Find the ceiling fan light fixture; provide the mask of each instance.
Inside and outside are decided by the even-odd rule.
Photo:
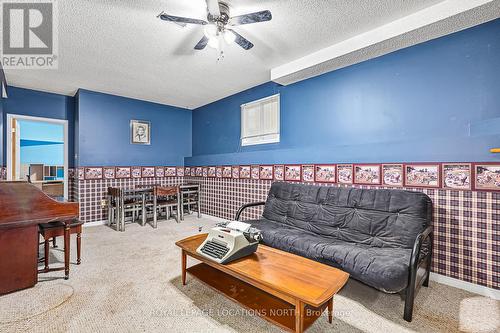
[[[219,41],[217,37],[216,36],[209,38],[208,45],[208,46],[212,48],[217,49],[219,48]]]
[[[230,30],[225,30],[224,33],[224,39],[227,44],[231,44],[235,42],[236,38],[236,35]]]
[[[217,26],[213,24],[209,24],[205,26],[204,31],[205,36],[210,39],[213,38],[215,38],[217,35]]]

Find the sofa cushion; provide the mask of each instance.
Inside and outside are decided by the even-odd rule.
[[[320,236],[331,237],[341,240],[371,247],[386,248],[400,248],[411,249],[417,235],[425,229],[430,223],[432,211],[432,202],[428,196],[420,192],[397,190],[348,188],[275,182],[271,187],[264,210],[263,217],[274,222],[304,230]]]
[[[385,292],[398,292],[406,288],[408,277],[408,268],[411,250],[403,248],[383,248],[349,242],[333,237],[320,235],[293,226],[275,222],[265,219],[247,221],[262,231],[263,238],[262,243],[266,245],[292,253],[339,268],[351,274],[352,277]]]

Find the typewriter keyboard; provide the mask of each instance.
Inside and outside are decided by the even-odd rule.
[[[227,253],[230,249],[228,247],[222,244],[213,241],[209,241],[205,243],[205,244],[201,249],[202,252],[214,258],[219,259],[223,258]]]

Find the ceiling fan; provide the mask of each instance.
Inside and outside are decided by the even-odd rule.
[[[252,48],[254,44],[229,27],[268,21],[272,20],[272,13],[268,10],[260,11],[239,16],[231,17],[229,7],[226,2],[215,0],[206,0],[207,4],[207,21],[203,20],[176,16],[170,15],[163,12],[157,17],[163,20],[173,22],[182,26],[189,24],[201,25],[205,26],[204,31],[204,35],[193,49],[202,50],[207,46],[218,49],[223,57],[222,47],[224,43],[229,44],[236,43],[244,49],[248,50]]]

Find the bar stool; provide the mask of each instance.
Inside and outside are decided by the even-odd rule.
[[[53,222],[47,223],[39,224],[39,234],[43,237],[44,241],[44,269],[37,271],[40,273],[44,273],[52,271],[64,270],[64,267],[56,268],[49,268],[49,254],[50,240],[52,239],[55,245],[55,238],[60,236],[64,236],[64,232],[65,224],[62,222]],[[69,225],[70,229],[70,234],[77,234],[77,265],[81,264],[81,238],[82,228],[83,222],[79,221],[75,221]],[[65,247],[64,252],[69,251],[69,247],[67,250]]]

